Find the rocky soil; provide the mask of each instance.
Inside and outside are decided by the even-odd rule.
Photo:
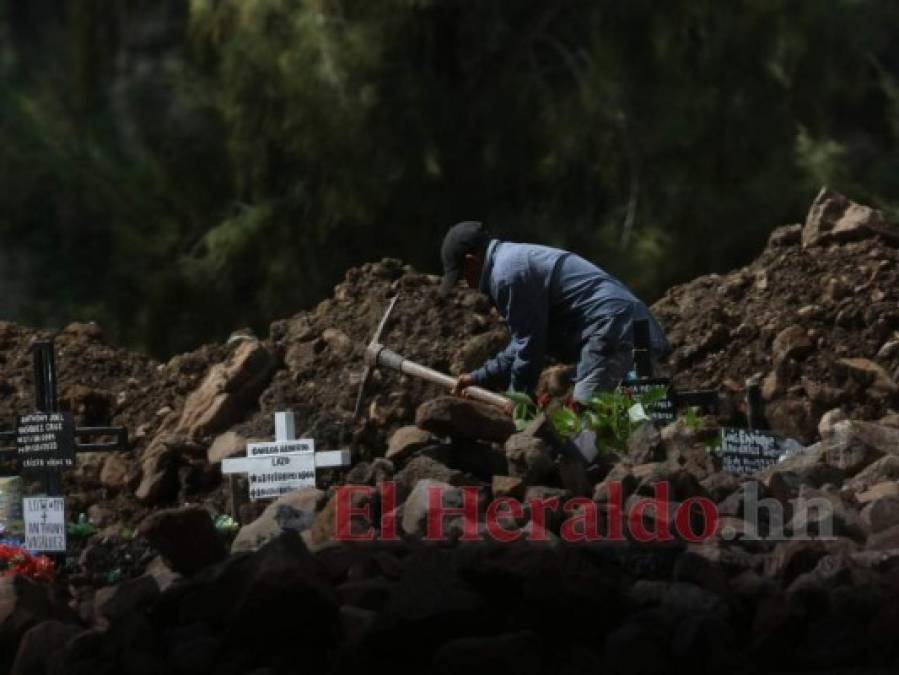
[[[715,429],[693,429],[681,421],[660,430],[646,423],[631,436],[626,454],[609,453],[587,470],[568,456],[544,419],[517,433],[508,418],[388,372],[377,373],[368,387],[365,420],[352,419],[364,347],[392,295],[402,296],[381,342],[409,357],[454,374],[472,368],[504,344],[507,335],[494,310],[474,291],[441,302],[436,280],[389,259],[349,271],[332,296],[313,310],[274,323],[264,340],[240,331],[225,344],[206,346],[163,364],[107,346],[96,326],[73,324],[57,337],[61,403],[84,424],[125,424],[132,431],[132,453],[84,454],[66,480],[68,511],[87,514],[100,532],[74,545],[68,566],[53,587],[0,578],[0,671],[18,673],[281,673],[389,668],[393,671],[562,673],[629,672],[804,672],[854,668],[889,673],[899,661],[899,415],[899,237],[876,211],[822,191],[804,224],[779,228],[757,261],[728,275],[705,277],[672,290],[654,307],[676,347],[669,364],[678,387],[715,387],[739,402],[746,378],[759,377],[771,426],[804,442],[804,451],[753,477],[725,473],[707,443]],[[248,440],[272,438],[274,411],[294,409],[301,434],[315,437],[318,449],[352,448],[353,467],[321,473],[318,486],[242,507],[237,534],[217,532],[211,516],[224,511],[227,494],[219,471],[222,458],[243,454]],[[30,343],[46,334],[0,323],[0,429],[32,405]],[[396,540],[346,544],[334,540],[339,485],[395,488],[395,500],[378,491],[353,497],[352,532],[397,533]],[[566,542],[590,528],[589,512],[604,535],[616,521],[618,494],[631,526],[676,532],[669,542],[640,544],[629,526],[624,541]],[[446,506],[461,506],[468,486],[482,499],[473,513],[446,519],[447,539],[425,543],[431,488],[441,488]],[[524,501],[522,511],[500,518],[517,543],[464,542],[465,527],[488,533],[487,502],[500,496]],[[677,529],[677,512],[697,531],[708,520],[682,505],[702,499],[716,506],[718,518],[701,542]],[[540,515],[535,500],[579,500]],[[667,488],[659,511],[637,506]],[[755,518],[752,503],[767,503]]]
[[[782,226],[773,232],[766,250],[751,265],[728,274],[705,276],[670,290],[652,308],[665,326],[675,350],[670,360],[679,386],[691,388],[719,388],[739,397],[748,377],[760,379],[772,428],[809,443],[816,437],[818,420],[826,411],[837,408],[859,419],[877,419],[897,407],[899,388],[899,231],[886,225],[877,212],[825,190],[814,202],[806,224]]]

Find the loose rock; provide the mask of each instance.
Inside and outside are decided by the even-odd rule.
[[[282,496],[267,506],[265,510],[256,520],[240,529],[231,545],[231,553],[256,550],[286,531],[302,532],[310,527],[315,518],[316,506],[325,494],[316,488],[303,488]]]
[[[185,574],[193,574],[225,557],[225,548],[214,527],[209,513],[201,507],[183,507],[158,511],[150,516],[141,523],[139,530],[166,559],[174,571]]]
[[[439,436],[451,436],[465,439],[503,442],[516,431],[511,418],[494,408],[471,401],[455,397],[442,397],[423,403],[416,412],[416,426]]]

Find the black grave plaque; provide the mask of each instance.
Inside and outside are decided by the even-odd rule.
[[[770,431],[723,427],[720,431],[721,435],[720,453],[722,460],[722,468],[726,471],[741,474],[751,474],[764,469],[776,463],[780,457],[786,450],[780,437]]]
[[[654,403],[645,405],[644,409],[646,413],[653,421],[663,425],[673,422],[676,418],[676,406],[672,395],[671,378],[655,377],[653,378],[640,378],[634,381],[624,382],[624,388],[629,391],[636,401],[641,396],[645,395],[660,387],[665,389],[665,396]]]
[[[72,414],[67,412],[39,412],[17,417],[16,434],[17,454],[22,473],[30,473],[68,469],[75,467],[75,426]]]

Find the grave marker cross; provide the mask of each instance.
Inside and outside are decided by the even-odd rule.
[[[75,427],[71,413],[59,411],[57,395],[57,376],[53,340],[35,342],[32,348],[34,367],[34,380],[36,413],[17,417],[15,431],[0,432],[0,442],[14,443],[16,447],[0,449],[0,457],[17,459],[20,472],[40,476],[44,495],[50,499],[63,497],[62,490],[61,471],[74,465],[75,452],[104,451],[128,451],[127,429],[120,426],[98,427]],[[114,436],[114,441],[79,442],[75,439],[89,439]],[[47,520],[47,512],[41,508],[40,519]]]
[[[53,340],[35,342],[32,348],[34,367],[35,405],[39,413],[58,413],[57,378]],[[93,426],[91,427],[73,427],[72,432],[74,436],[73,446],[76,452],[108,452],[129,450],[127,430],[124,426]],[[0,432],[0,442],[15,443],[17,439],[17,430]],[[0,457],[9,458],[18,456],[18,448],[0,448]],[[103,437],[114,437],[113,441],[98,441],[90,442],[84,439],[94,439]]]
[[[350,464],[350,452],[346,450],[315,452],[314,439],[297,439],[294,413],[290,412],[276,412],[275,417],[275,442],[251,443],[247,445],[247,457],[226,459],[222,460],[222,472],[227,475],[247,474],[250,486],[249,495],[252,500],[275,498],[302,487],[316,486],[316,469],[346,466]],[[232,515],[237,516],[235,486],[232,481]]]
[[[802,444],[769,430],[758,378],[749,378],[745,385],[745,394],[747,429],[735,427],[721,427],[719,431],[720,446],[718,451],[724,470],[740,474],[752,474],[776,463],[784,456],[800,451]],[[668,391],[667,398],[647,411],[655,420],[665,423],[674,420],[676,408],[686,405],[694,405],[711,411],[717,407],[718,396],[716,390],[678,391],[671,387],[671,380],[667,378],[653,378],[653,365],[651,357],[649,323],[644,320],[634,321],[634,359],[638,380],[625,384],[636,392],[645,392],[654,386],[664,385]]]
[[[667,392],[665,399],[651,406],[646,411],[652,419],[664,424],[674,421],[678,407],[696,406],[708,412],[715,412],[718,407],[718,391],[713,389],[688,391],[676,390],[672,385],[671,379],[666,377],[654,377],[654,366],[651,354],[651,346],[649,324],[648,320],[640,319],[633,322],[633,335],[634,345],[633,352],[635,369],[637,377],[636,381],[626,381],[624,386],[638,394],[646,393],[659,386],[665,387]]]

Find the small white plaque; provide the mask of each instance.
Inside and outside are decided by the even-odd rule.
[[[296,420],[293,412],[276,412],[275,417],[276,440],[272,442],[249,443],[246,447],[247,456],[243,458],[229,458],[222,461],[221,468],[223,474],[248,474],[249,495],[252,500],[275,498],[303,487],[315,487],[316,481],[315,474],[317,468],[330,468],[346,466],[352,462],[349,450],[324,451],[316,453],[314,439],[295,439]]]
[[[310,452],[285,455],[270,455],[255,457],[225,459],[222,463],[222,470],[224,474],[239,473],[247,473],[249,486],[249,495],[252,500],[274,498],[301,488],[315,486],[315,454]]]
[[[25,548],[32,551],[51,552],[66,552],[66,535],[65,502],[64,497],[25,497],[23,501],[23,512],[25,527]]]
[[[314,452],[315,446],[314,439],[294,439],[296,440],[253,443],[247,444],[247,457],[254,457],[283,454],[306,453]]]

